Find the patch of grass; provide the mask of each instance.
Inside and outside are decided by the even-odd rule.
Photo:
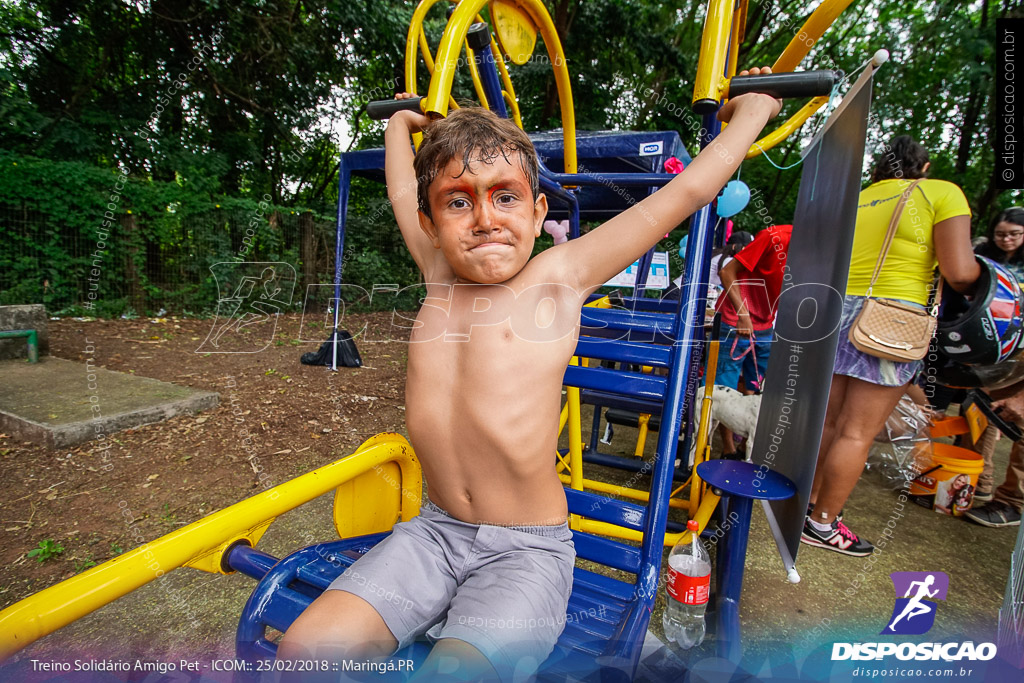
[[[92,559],[90,555],[86,555],[84,559],[76,561],[75,565],[75,569],[76,573],[80,573],[92,567],[96,566],[97,563]]]
[[[38,547],[28,552],[27,557],[34,558],[41,563],[53,558],[64,552],[64,548],[57,542],[51,539],[45,539],[39,542]]]
[[[112,552],[116,555],[124,554],[124,549],[116,542],[111,542],[110,545],[111,552]]]
[[[165,524],[172,527],[178,526],[178,523],[176,519],[176,515],[170,512],[169,503],[165,503],[163,507],[163,512],[160,516],[160,520]]]

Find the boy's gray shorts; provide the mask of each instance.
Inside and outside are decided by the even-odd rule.
[[[431,640],[453,637],[475,646],[491,663],[504,681],[517,673],[531,673],[548,657],[565,625],[567,605],[572,586],[575,551],[568,525],[507,527],[466,523],[454,518],[427,500],[418,516],[407,522],[396,524],[392,532],[330,584],[328,590],[343,590],[363,598],[378,612],[402,649],[424,633]]]

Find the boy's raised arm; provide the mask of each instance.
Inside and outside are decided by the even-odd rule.
[[[730,123],[723,131],[686,169],[660,190],[580,238],[563,245],[561,257],[568,283],[580,291],[592,291],[631,264],[686,218],[712,201],[736,170],[767,121],[777,114],[781,106],[780,101],[763,94],[747,94],[730,100],[719,112],[719,118]],[[751,74],[766,73],[771,71],[754,69]]]
[[[411,144],[411,134],[422,131],[429,121],[424,115],[410,111],[399,111],[390,118],[385,134],[385,171],[387,190],[399,229],[416,264],[425,275],[429,274],[430,267],[436,257],[436,251],[430,240],[420,227],[418,218],[417,181],[413,165],[414,153]]]

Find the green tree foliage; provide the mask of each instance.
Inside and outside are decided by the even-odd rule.
[[[4,121],[0,146],[11,151],[40,158],[129,168],[135,176],[178,182],[194,193],[271,194],[275,202],[332,203],[338,143],[329,126],[342,123],[353,108],[344,98],[357,83],[393,79],[393,55],[400,55],[411,9],[408,5],[373,1],[224,3],[214,0],[137,2],[29,0],[0,6],[0,50],[5,56],[0,83],[0,120]]]
[[[229,206],[240,217],[223,225],[224,249],[237,249],[246,217],[266,194],[277,209],[312,210],[324,218],[334,213],[339,152],[380,144],[384,125],[366,118],[364,104],[404,89],[403,55],[414,0],[311,0],[307,2],[228,0],[0,0],[0,204],[27,221],[33,211],[46,216],[45,265],[7,256],[4,264],[35,292],[77,276],[83,253],[67,244],[94,238],[115,171],[128,171],[131,180],[118,210],[136,212],[143,242],[132,259],[188,261],[191,223],[223,221]],[[1020,15],[1020,0],[922,0],[918,2],[854,0],[802,63],[801,68],[839,68],[852,75],[879,47],[891,50],[892,60],[877,74],[867,156],[871,159],[881,142],[904,132],[918,138],[932,151],[933,176],[958,182],[969,196],[979,232],[996,211],[1020,200],[1020,193],[999,191],[994,180],[994,31],[997,18]],[[546,0],[568,58],[579,129],[675,129],[694,152],[699,119],[689,112],[706,3],[691,0]],[[375,282],[407,283],[416,273],[392,246],[400,242],[380,184],[367,182],[351,195],[348,272]],[[772,63],[818,3],[802,0],[751,0],[737,62],[743,66]],[[552,70],[542,40],[531,62],[511,70],[527,130],[561,125]],[[780,170],[761,157],[743,165],[742,178],[761,193],[773,222],[791,221],[801,169]],[[793,164],[821,121],[821,116],[768,154],[779,165]],[[444,2],[431,9],[423,28],[435,50],[446,22]],[[475,99],[467,68],[459,70],[453,90],[456,100]],[[749,209],[736,216],[737,226],[755,230],[763,220]],[[430,77],[420,61],[417,90],[425,93]],[[175,263],[184,272],[203,265]],[[804,103],[791,102],[784,117]]]

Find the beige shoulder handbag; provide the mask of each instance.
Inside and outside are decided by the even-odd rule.
[[[930,341],[934,333],[938,309],[941,299],[942,280],[941,275],[930,311],[923,310],[892,300],[871,298],[871,294],[895,235],[899,221],[906,203],[915,187],[920,183],[920,179],[911,183],[901,195],[895,210],[861,310],[849,331],[849,340],[858,350],[869,355],[897,362],[908,362],[920,360],[927,354]]]

